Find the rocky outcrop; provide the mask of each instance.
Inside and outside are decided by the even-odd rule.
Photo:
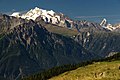
[[[98,54],[103,57],[106,57],[113,54],[117,52],[120,52],[120,46],[119,48],[120,44],[119,45],[120,37],[120,33],[114,32],[97,32],[93,33],[87,32],[82,32],[84,33],[79,33],[75,38],[75,40],[81,44],[84,48],[93,53]]]
[[[10,30],[19,25],[25,23],[23,22],[28,22],[28,20],[23,19],[9,16],[4,14],[0,14],[0,34],[4,33]]]

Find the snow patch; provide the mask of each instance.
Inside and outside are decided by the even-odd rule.
[[[108,23],[106,19],[104,18],[100,24],[102,27],[108,30],[112,31],[118,28],[119,27],[115,27],[109,23]]]
[[[9,16],[20,17],[20,13],[19,12],[15,12],[11,15]]]

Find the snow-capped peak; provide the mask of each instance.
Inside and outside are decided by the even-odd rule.
[[[47,10],[41,9],[37,7],[33,8],[35,9],[32,9],[26,13],[25,14],[21,14],[21,17],[20,14],[21,13],[17,12],[13,13],[11,16],[19,17],[30,20],[30,19],[35,20],[36,20],[37,17],[41,16],[44,21],[46,22],[50,22],[54,24],[58,23],[60,20],[60,16],[56,14],[53,10]]]
[[[107,22],[108,21],[104,18],[101,22],[100,25],[102,26],[106,26]]]
[[[114,29],[114,27],[110,24],[108,24],[107,19],[104,18],[101,22],[100,25],[104,28],[108,30],[113,31]]]
[[[19,12],[15,12],[10,16],[19,17],[20,17],[20,13]]]
[[[108,30],[113,31],[119,28],[120,28],[120,26],[113,26],[112,24],[108,23],[106,19],[105,18],[101,21],[100,25],[104,28]]]

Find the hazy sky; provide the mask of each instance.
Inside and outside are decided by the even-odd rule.
[[[57,12],[61,12],[67,15],[72,18],[76,19],[80,19],[81,21],[81,19],[94,21],[99,22],[101,19],[106,18],[107,18],[109,22],[113,23],[116,22],[120,22],[120,0],[0,0],[0,12],[9,13],[9,12],[18,11],[26,11],[37,6],[38,7],[45,9],[49,9],[48,10],[52,9]]]

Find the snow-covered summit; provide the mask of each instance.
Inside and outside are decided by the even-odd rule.
[[[19,12],[15,12],[10,16],[19,17],[20,17],[20,13]]]
[[[107,22],[107,19],[104,18],[101,22],[100,25],[104,28],[111,31],[115,30],[115,26],[114,28],[113,25]]]
[[[104,18],[101,22],[100,25],[104,28],[108,30],[113,31],[117,29],[120,29],[120,25],[119,24],[115,25],[113,25],[107,22],[107,19]]]
[[[47,10],[41,9],[37,7],[33,8],[35,9],[32,9],[26,13],[25,14],[21,14],[18,12],[14,12],[11,16],[19,17],[30,20],[30,19],[34,20],[38,17],[41,16],[44,21],[46,22],[50,22],[54,24],[58,23],[60,20],[60,16],[56,14],[53,10]],[[21,15],[21,16],[20,17],[20,15]]]
[[[100,25],[102,26],[106,26],[107,22],[108,21],[104,18],[101,22]]]

